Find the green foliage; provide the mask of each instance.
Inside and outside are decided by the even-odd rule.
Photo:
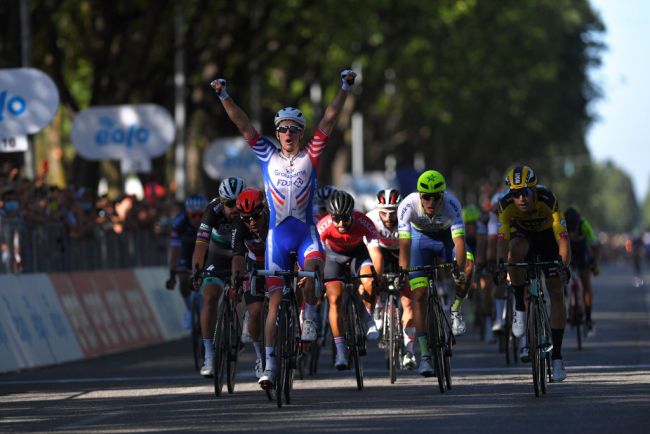
[[[605,29],[587,0],[434,0],[351,0],[344,2],[315,2],[307,0],[264,0],[234,2],[223,0],[102,0],[32,0],[32,25],[34,32],[34,65],[50,73],[59,87],[66,112],[71,115],[91,105],[154,102],[173,110],[174,18],[179,2],[183,13],[188,117],[188,143],[206,143],[216,136],[238,134],[207,85],[216,76],[228,79],[230,93],[248,114],[259,118],[264,133],[271,131],[273,112],[285,105],[303,107],[312,127],[339,86],[339,71],[357,61],[364,73],[350,104],[364,115],[367,169],[382,169],[386,155],[395,154],[399,166],[409,166],[416,151],[424,154],[427,165],[441,171],[461,185],[454,185],[455,191],[475,191],[480,179],[523,159],[538,170],[547,173],[568,203],[593,194],[592,180],[599,179],[588,158],[578,168],[580,183],[563,174],[563,155],[588,156],[584,135],[592,119],[587,106],[599,93],[587,77],[587,69],[600,62],[600,46],[595,37]],[[324,157],[323,167],[329,167],[337,150],[346,145],[342,129],[335,131]],[[7,66],[19,50],[0,41],[0,66]],[[2,1],[0,16],[10,24],[17,11]],[[315,84],[322,86],[323,101],[314,105],[310,98],[310,88]],[[98,171],[78,170],[96,175]],[[259,81],[259,92],[252,84]]]

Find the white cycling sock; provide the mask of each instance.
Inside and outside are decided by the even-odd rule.
[[[214,349],[212,339],[208,338],[203,338],[203,341],[205,353],[205,359],[213,359],[214,357]]]

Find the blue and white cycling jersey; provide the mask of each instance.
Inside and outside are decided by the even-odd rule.
[[[265,267],[270,270],[288,270],[294,265],[289,262],[289,251],[296,251],[300,265],[304,270],[304,263],[306,259],[324,260],[323,248],[316,230],[313,214],[313,200],[317,186],[317,178],[321,154],[329,137],[323,132],[318,130],[308,144],[293,157],[287,157],[267,138],[257,134],[248,143],[260,161],[263,175],[266,195],[269,202],[270,218],[265,257]],[[281,288],[283,280],[277,277],[267,277],[267,288],[271,291]]]
[[[270,203],[270,229],[275,228],[288,217],[293,217],[309,225],[315,224],[313,217],[313,200],[317,185],[317,178],[321,155],[329,137],[323,132],[318,130],[310,141],[299,153],[292,157],[286,157],[269,139],[258,134],[248,143],[260,161],[262,168],[266,195]]]

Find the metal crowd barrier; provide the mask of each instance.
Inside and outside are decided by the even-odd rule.
[[[168,237],[155,234],[149,230],[128,231],[118,234],[111,230],[105,231],[97,227],[91,235],[81,238],[71,238],[64,223],[49,223],[31,228],[20,218],[0,217],[0,273],[64,272],[165,265],[167,261]]]

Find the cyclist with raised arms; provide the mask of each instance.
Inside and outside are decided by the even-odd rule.
[[[553,347],[551,356],[553,381],[561,382],[567,377],[561,354],[562,343],[566,321],[566,309],[564,297],[564,285],[568,280],[568,267],[571,256],[569,237],[562,212],[554,195],[548,188],[538,184],[535,173],[529,166],[516,165],[507,172],[505,182],[509,190],[499,201],[499,222],[497,252],[497,259],[501,264],[507,256],[509,262],[531,262],[538,256],[540,261],[553,261],[561,257],[563,267],[548,267],[544,270],[546,286],[550,296],[550,317]],[[524,290],[526,286],[526,269],[509,268],[508,272],[515,295],[515,308],[512,325],[512,333],[517,337],[522,337],[526,330]],[[501,269],[497,274],[497,281],[502,284],[505,279],[505,272]]]
[[[404,269],[414,266],[431,265],[437,257],[444,262],[456,261],[457,267],[452,274],[456,287],[456,295],[451,307],[452,332],[455,336],[465,334],[466,325],[460,310],[462,302],[466,295],[466,279],[465,270],[467,262],[464,225],[459,201],[452,193],[446,190],[446,183],[442,174],[434,170],[428,170],[421,174],[417,182],[417,192],[412,193],[403,200],[398,209],[398,234],[400,242],[400,267]],[[409,283],[412,291],[413,313],[416,339],[419,343],[421,356],[418,371],[423,376],[433,376],[432,360],[428,348],[428,339],[426,331],[426,315],[428,279],[423,272],[409,274]]]
[[[354,210],[354,198],[348,193],[339,189],[332,194],[328,204],[328,214],[320,220],[317,227],[326,252],[326,260],[324,270],[324,280],[335,279],[343,275],[342,268],[345,264],[350,263],[353,274],[372,274],[371,265],[379,276],[383,271],[383,258],[379,247],[378,234],[373,222],[362,213]],[[342,300],[343,284],[342,280],[332,280],[325,284],[329,305],[329,315],[330,325],[336,348],[335,367],[340,370],[347,369],[348,364],[345,338],[343,334]],[[367,337],[371,340],[375,340],[379,337],[372,315],[375,299],[373,284],[373,278],[362,278],[359,288],[359,293],[366,309]]]
[[[379,241],[384,263],[384,270],[396,272],[399,268],[399,247],[398,230],[397,209],[402,200],[401,193],[396,189],[385,189],[379,191],[376,196],[376,208],[365,214],[374,223],[379,235]],[[409,285],[404,285],[401,294],[400,300],[402,307],[402,322],[404,333],[404,339],[405,349],[402,364],[403,368],[410,370],[416,368],[416,362],[414,354],[415,328],[413,324],[413,313]],[[378,300],[376,311],[380,310],[379,306],[380,300]],[[378,330],[382,327],[377,325]]]
[[[313,200],[316,189],[321,156],[337,118],[342,109],[350,88],[354,83],[356,73],[345,69],[341,74],[341,88],[325,111],[313,137],[305,147],[301,146],[306,124],[302,111],[289,106],[278,111],[275,116],[275,136],[281,145],[279,149],[267,138],[260,135],[244,112],[227,93],[225,79],[217,79],[211,83],[231,121],[235,124],[259,160],[263,171],[266,196],[270,202],[270,219],[265,258],[265,268],[271,270],[291,270],[290,252],[295,251],[301,268],[306,271],[321,270],[324,257],[323,250],[313,217]],[[305,310],[303,316],[302,341],[314,341],[317,336],[315,317],[316,298],[313,279],[307,279],[304,286]],[[259,382],[263,388],[272,388],[275,371],[275,356],[273,347],[266,346],[266,369]],[[278,277],[267,277],[267,286],[270,293],[281,290],[284,281]],[[270,314],[269,321],[276,321]]]
[[[190,277],[192,270],[192,257],[196,240],[196,235],[205,209],[208,203],[205,197],[201,195],[190,195],[185,201],[183,210],[173,219],[169,247],[169,277],[166,283],[166,289],[174,290],[177,281],[176,276],[178,275],[180,283],[179,289],[187,308],[183,322],[186,328],[190,328],[191,314],[190,296],[192,291],[192,283]]]
[[[200,225],[192,260],[195,268],[192,279],[196,290],[200,288],[203,292],[203,308],[201,314],[201,327],[205,352],[204,365],[199,372],[205,377],[211,377],[213,373],[213,362],[214,354],[213,339],[216,322],[217,307],[224,284],[220,278],[214,277],[208,280],[201,286],[200,274],[202,270],[215,271],[230,270],[233,253],[231,246],[231,241],[234,221],[238,218],[238,211],[235,205],[237,197],[246,187],[245,183],[241,178],[231,177],[222,181],[219,188],[219,197],[214,199],[209,203]]]
[[[240,218],[233,223],[232,247],[234,255],[232,261],[232,272],[233,278],[238,275],[243,276],[245,272],[263,268],[269,220],[269,212],[263,192],[257,189],[250,188],[245,190],[238,196],[236,204]],[[262,352],[262,344],[260,340],[260,325],[261,313],[265,295],[264,278],[257,277],[255,282],[249,281],[244,294],[244,300],[247,306],[248,319],[246,323],[256,355],[255,373],[258,380],[263,375]],[[275,323],[267,324],[265,335],[268,339],[267,345],[274,346]],[[269,300],[269,313],[276,313],[280,298],[277,290]],[[255,292],[251,291],[254,285]]]
[[[593,301],[593,296],[591,275],[597,276],[600,270],[599,266],[600,260],[600,244],[598,239],[594,232],[590,222],[573,207],[568,207],[564,213],[571,246],[571,266],[577,269],[584,291],[585,318],[587,329],[589,335],[593,334],[593,322],[591,317]]]

